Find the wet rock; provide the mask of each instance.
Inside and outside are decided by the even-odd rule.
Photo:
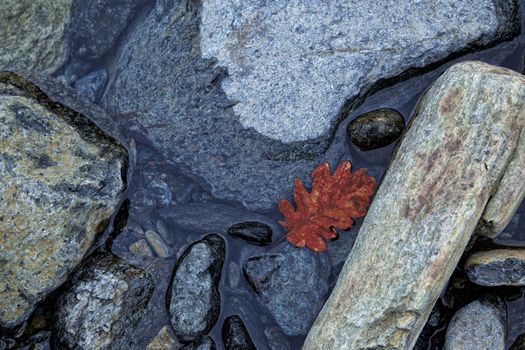
[[[145,239],[141,239],[129,245],[129,251],[135,253],[136,253],[147,256],[153,256],[151,249]]]
[[[353,248],[340,274],[337,284],[306,339],[303,349],[337,348],[368,349],[373,348],[412,349],[437,299],[444,288],[469,242],[479,220],[499,189],[512,183],[519,189],[524,179],[514,171],[525,167],[525,160],[521,156],[525,141],[525,78],[514,71],[477,62],[464,62],[452,66],[434,82],[421,98],[412,118],[411,124],[400,143],[364,220]],[[506,197],[511,202],[506,209],[522,199],[519,192]]]
[[[101,96],[106,83],[107,77],[107,73],[106,69],[100,69],[89,74],[79,79],[75,83],[75,88],[79,93],[93,102],[97,102]]]
[[[240,238],[256,245],[264,246],[270,244],[272,241],[272,236],[273,232],[270,226],[262,223],[253,221],[248,221],[250,222],[246,222],[235,224],[228,229],[228,233],[233,236]]]
[[[68,40],[72,57],[79,57],[89,59],[96,59],[102,57],[114,44],[123,30],[129,23],[143,4],[147,3],[147,0],[73,0],[72,11],[72,20],[69,30]]]
[[[222,237],[214,233],[190,245],[180,258],[173,275],[170,287],[170,294],[167,299],[169,303],[170,322],[178,339],[185,344],[197,341],[211,330],[218,318],[220,312],[221,302],[219,290],[219,286],[225,255],[225,243]]]
[[[272,250],[269,254],[264,254],[251,257],[246,260],[243,265],[243,272],[250,285],[260,298],[261,302],[268,308],[286,334],[293,336],[302,334],[306,334],[322,306],[328,289],[328,279],[331,271],[329,259],[324,253],[316,253],[307,249],[296,248],[286,243]]]
[[[214,341],[210,337],[204,336],[203,339],[198,342],[186,345],[179,350],[216,350],[216,346]]]
[[[172,252],[171,249],[164,241],[155,231],[149,230],[145,232],[145,234],[148,241],[151,246],[155,252],[159,257],[165,258],[170,256]]]
[[[513,343],[509,350],[525,350],[525,333],[517,337],[515,341]]]
[[[222,329],[222,336],[224,345],[226,350],[257,350],[245,326],[240,317],[236,315],[233,315],[226,318],[223,324]]]
[[[59,297],[54,325],[54,343],[59,348],[84,350],[93,349],[128,349],[131,342],[130,337],[133,333],[137,324],[142,317],[154,288],[153,278],[147,273],[110,254],[95,254],[83,263],[79,269],[72,276],[67,290]]]
[[[169,326],[164,326],[146,347],[146,350],[174,350],[178,349],[178,344],[173,338],[171,334]]]
[[[350,123],[347,128],[347,134],[352,143],[364,151],[380,148],[388,145],[392,143],[400,137],[405,127],[405,122],[403,116],[396,110],[384,108],[372,111],[359,116]]]
[[[525,250],[512,249],[504,250],[502,249],[475,253],[468,258],[465,264],[465,271],[468,275],[471,281],[479,285],[486,286],[500,286],[504,285],[515,286],[525,286]]]
[[[238,286],[240,282],[241,274],[241,270],[238,264],[232,261],[228,264],[228,286],[232,289],[236,289]]]
[[[52,74],[63,65],[68,57],[68,51],[65,43],[66,31],[70,21],[71,1],[61,0],[36,1],[31,0],[9,0],[0,2],[0,70],[28,70]]]
[[[102,119],[103,115],[87,107],[75,111],[46,95],[28,80],[11,73],[0,73],[0,232],[0,260],[2,264],[0,271],[0,327],[12,327],[24,321],[45,296],[63,283],[69,274],[79,263],[118,206],[126,185],[127,152],[116,140],[108,136],[87,118],[95,117]],[[38,86],[46,91],[49,86],[42,80]]]
[[[237,3],[233,1],[202,0],[197,2],[185,1],[157,1],[152,11],[128,33],[109,68],[112,78],[102,104],[114,113],[138,112],[135,122],[148,130],[148,136],[169,160],[188,165],[188,171],[207,181],[215,197],[243,202],[249,209],[271,209],[283,197],[289,195],[293,177],[307,178],[314,166],[324,160],[336,163],[340,155],[325,152],[330,144],[342,110],[352,110],[379,82],[397,77],[400,73],[445,59],[452,53],[469,48],[489,45],[517,32],[517,1],[481,0],[474,7],[470,1],[439,0],[371,2],[367,0],[332,2],[328,5],[304,1],[262,3],[254,0]]]
[[[497,304],[484,300],[477,300],[461,308],[454,316],[450,322],[447,330],[444,350],[505,350],[506,329],[505,322],[505,309],[504,305],[500,300]]]
[[[268,341],[268,345],[271,350],[291,350],[291,347],[286,337],[278,327],[275,326],[273,327],[266,328],[264,332],[266,336]]]

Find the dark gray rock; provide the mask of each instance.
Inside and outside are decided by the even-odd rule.
[[[188,344],[181,348],[180,350],[216,350],[216,346],[214,341],[210,337],[205,336],[203,339],[198,342],[190,344]]]
[[[214,233],[190,245],[180,258],[174,272],[169,290],[168,303],[171,324],[178,339],[184,343],[193,343],[209,332],[216,322],[220,313],[221,301],[219,287],[225,255],[225,243],[222,237]]]
[[[97,102],[100,98],[106,83],[107,77],[107,72],[104,68],[93,72],[79,79],[75,83],[75,88],[79,93],[93,102]]]
[[[513,343],[509,350],[525,350],[525,333],[517,337],[515,341]]]
[[[154,288],[153,278],[147,273],[110,254],[96,254],[84,262],[81,266],[72,276],[67,289],[59,298],[54,323],[54,344],[59,348],[79,350],[98,349],[129,349],[130,337],[133,333],[137,324],[142,317]]]
[[[228,233],[233,236],[237,237],[256,245],[264,246],[270,244],[272,241],[272,236],[273,232],[270,226],[263,223],[252,221],[234,224],[228,229]]]
[[[71,55],[74,57],[79,57],[89,59],[96,59],[101,57],[113,46],[120,34],[137,12],[148,0],[74,0],[71,11],[71,22],[68,33],[68,39]]]
[[[230,1],[173,1],[159,0],[149,14],[129,31],[109,69],[111,78],[103,98],[103,105],[112,112],[136,114],[135,121],[169,160],[186,165],[188,171],[208,182],[215,197],[239,201],[251,209],[272,209],[280,198],[290,195],[294,176],[306,180],[314,165],[326,160],[335,164],[340,155],[325,152],[329,146],[338,123],[346,112],[353,109],[377,85],[412,68],[422,68],[461,50],[488,45],[517,32],[517,1],[482,0],[474,6],[467,0],[439,0],[371,2],[367,0],[349,2],[335,1],[329,4],[297,1],[263,3],[253,0],[234,4]]]
[[[347,128],[347,134],[352,143],[364,151],[380,148],[389,145],[399,138],[405,127],[405,122],[403,116],[396,110],[384,108],[368,112],[359,116],[350,123]]]
[[[222,329],[222,337],[224,345],[226,350],[257,350],[241,318],[237,315],[233,315],[226,318],[223,324]]]
[[[287,242],[273,249],[270,253],[251,257],[246,260],[243,265],[243,272],[250,285],[260,298],[261,302],[266,305],[286,334],[293,336],[297,335],[306,334],[315,319],[323,304],[325,296],[328,290],[328,280],[331,271],[329,258],[323,253],[318,253],[302,248],[295,247]]]
[[[479,285],[486,286],[500,286],[504,285],[515,286],[525,286],[525,250],[521,249],[500,249],[475,253],[470,256],[465,263],[465,271],[468,275],[471,281]]]

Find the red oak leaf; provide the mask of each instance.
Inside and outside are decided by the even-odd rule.
[[[295,186],[293,192],[296,208],[286,199],[280,199],[279,208],[285,219],[279,223],[288,229],[287,240],[298,247],[306,246],[315,251],[323,251],[327,248],[323,238],[328,239],[334,238],[337,234],[334,228],[348,229],[354,224],[353,218],[365,216],[370,201],[370,197],[374,191],[375,181],[373,177],[365,175],[367,169],[363,168],[354,172],[350,171],[352,164],[348,161],[342,161],[332,175],[330,175],[330,165],[326,162],[318,165],[311,174],[313,180],[311,192],[307,192],[302,183],[299,179],[295,179]]]

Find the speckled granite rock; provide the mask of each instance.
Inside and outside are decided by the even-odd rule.
[[[222,329],[222,335],[224,346],[226,350],[256,350],[255,346],[246,327],[239,316],[233,315],[226,318],[223,324]]]
[[[209,332],[216,322],[220,313],[221,301],[219,290],[219,285],[226,252],[224,239],[219,235],[211,234],[189,246],[180,258],[173,275],[167,300],[171,324],[178,339],[185,344],[197,341]]]
[[[506,314],[504,304],[500,301],[495,304],[491,302],[483,300],[477,300],[465,306],[458,311],[451,320],[447,329],[445,345],[443,350],[505,350],[506,328]]]
[[[210,337],[206,336],[199,341],[191,344],[187,344],[179,350],[216,350],[216,345],[214,341]]]
[[[489,44],[510,36],[517,28],[517,0],[480,0],[474,5],[468,0],[401,0],[374,2],[367,0],[317,2],[296,0],[267,2],[222,0],[178,1],[159,0],[148,16],[132,27],[109,69],[111,78],[102,101],[110,111],[122,113],[136,112],[135,121],[171,161],[185,164],[190,172],[204,179],[216,197],[240,201],[251,209],[272,209],[279,199],[290,194],[293,176],[306,180],[314,165],[324,160],[336,163],[339,155],[325,154],[339,121],[379,84],[412,68],[421,68],[461,50]]]
[[[243,272],[250,285],[258,295],[261,301],[270,311],[274,316],[276,321],[286,334],[293,336],[307,333],[317,314],[321,308],[328,289],[328,280],[331,270],[329,258],[326,254],[313,252],[307,249],[296,248],[287,242],[275,248],[269,253],[250,257],[243,263]]]
[[[30,82],[21,77],[11,73],[0,72],[0,232],[0,260],[2,264],[0,271],[0,327],[12,327],[24,321],[34,309],[35,305],[49,293],[64,282],[68,275],[79,263],[117,206],[125,187],[127,164],[127,152],[116,141],[105,134],[84,116],[51,99]]]
[[[525,250],[511,249],[501,250],[495,250],[476,253],[470,256],[465,263],[465,271],[468,275],[471,281],[477,284],[485,286],[499,286],[504,285],[525,286]]]
[[[525,164],[513,164],[525,138],[525,77],[513,71],[477,62],[464,62],[450,67],[420,99],[408,130],[396,151],[360,230],[354,246],[339,277],[337,284],[306,339],[303,349],[346,348],[361,350],[375,348],[412,349],[438,297],[454,270],[502,176],[513,166],[524,168]],[[509,182],[519,185],[524,179],[520,177],[508,177]],[[507,199],[514,202],[520,198],[513,195]]]
[[[110,254],[96,254],[84,262],[80,268],[72,276],[66,291],[59,297],[54,325],[54,343],[59,349],[84,350],[107,349],[128,349],[135,326],[142,317],[154,288],[153,277],[147,273]]]
[[[0,70],[6,69],[17,70],[30,70],[39,72],[52,73],[66,62],[68,55],[67,46],[65,42],[67,28],[70,22],[71,0],[48,0],[44,1],[26,0],[5,0],[0,2]]]
[[[101,96],[106,83],[107,77],[107,73],[106,69],[99,69],[81,78],[76,81],[74,87],[79,93],[93,102],[97,102]]]

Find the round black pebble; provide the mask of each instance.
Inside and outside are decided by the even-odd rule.
[[[361,115],[352,121],[347,128],[347,135],[353,144],[357,146],[360,150],[365,151],[384,147],[392,143],[397,140],[405,129],[405,122],[403,117],[398,111],[391,109],[378,109]]]
[[[264,246],[269,244],[272,242],[272,238],[273,232],[270,226],[266,225],[266,224],[254,221],[250,221],[232,225],[228,230],[228,233],[232,236],[240,238],[250,243],[257,245]]]

